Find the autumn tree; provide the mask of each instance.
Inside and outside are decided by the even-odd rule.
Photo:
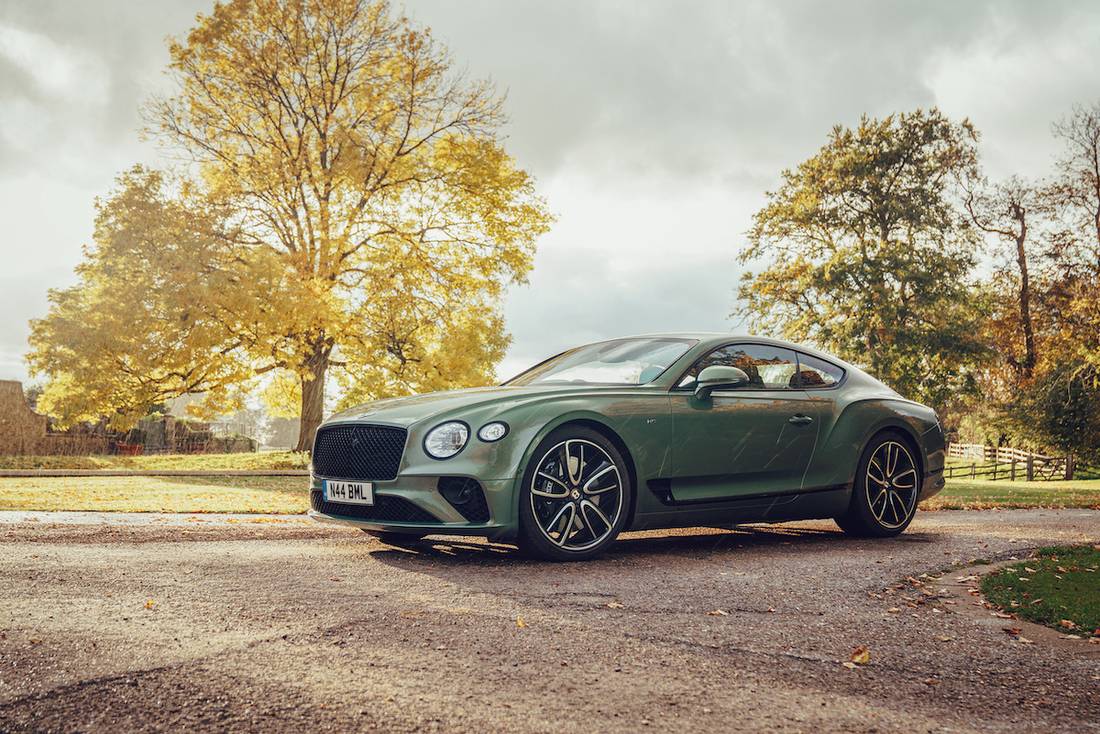
[[[101,207],[96,237],[76,288],[53,293],[51,313],[33,327],[31,364],[50,377],[43,399],[54,412],[71,417],[108,413],[125,422],[150,401],[188,392],[205,394],[207,405],[224,409],[257,374],[269,375],[276,391],[300,404],[300,449],[308,448],[324,411],[326,385],[333,372],[349,401],[486,382],[508,343],[499,307],[502,290],[530,271],[536,238],[548,228],[550,217],[530,178],[506,153],[501,143],[502,104],[492,85],[454,72],[452,59],[427,30],[391,13],[387,3],[358,0],[233,0],[200,17],[186,39],[170,42],[172,94],[152,101],[147,110],[150,134],[183,161],[180,184],[169,189],[152,173],[135,171]],[[79,314],[94,313],[82,333],[75,333]],[[159,250],[179,251],[170,263],[156,261]],[[160,225],[149,212],[159,209],[169,214]],[[128,379],[104,373],[117,364]]]
[[[970,366],[986,352],[977,336],[984,311],[969,282],[979,239],[961,209],[956,183],[976,175],[976,132],[968,122],[955,123],[934,108],[880,118],[864,117],[856,128],[835,127],[818,153],[782,175],[781,187],[767,194],[767,204],[755,214],[742,261],[756,267],[744,274],[739,293],[743,303],[735,314],[747,318],[753,327],[799,341],[812,341],[863,367],[903,394],[943,408],[971,383]]]
[[[991,295],[995,305],[989,326],[994,343],[1008,364],[1020,378],[1026,379],[1031,376],[1038,360],[1033,283],[1039,226],[1044,220],[1039,194],[1035,187],[1015,176],[994,186],[983,181],[975,187],[972,181],[963,181],[965,209],[978,230],[994,239],[995,268]]]

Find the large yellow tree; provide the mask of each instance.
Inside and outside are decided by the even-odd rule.
[[[491,85],[456,73],[450,55],[429,32],[392,13],[387,3],[358,0],[234,0],[200,16],[186,39],[170,42],[172,93],[148,104],[149,133],[183,160],[178,181],[140,168],[123,175],[114,194],[101,204],[96,236],[75,288],[53,293],[50,315],[33,324],[31,365],[50,378],[40,404],[67,422],[106,413],[125,425],[155,401],[186,393],[204,393],[210,409],[224,409],[260,374],[274,377],[272,392],[300,400],[301,448],[308,448],[324,409],[326,380],[334,375],[349,401],[487,382],[508,343],[498,305],[504,286],[524,279],[531,266],[536,241],[552,220],[531,179],[502,149],[502,100]]]

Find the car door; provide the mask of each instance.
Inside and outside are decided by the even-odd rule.
[[[813,454],[822,403],[811,399],[799,386],[797,355],[792,350],[763,344],[743,343],[723,346],[706,355],[693,365],[670,393],[673,439],[670,488],[674,502],[706,502],[799,491],[804,473]],[[749,375],[750,383],[740,388],[715,390],[707,400],[695,397],[694,379],[704,367],[716,364],[737,367]]]

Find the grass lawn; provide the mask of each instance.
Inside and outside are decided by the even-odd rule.
[[[301,513],[308,507],[308,480],[304,477],[22,477],[0,478],[0,510],[24,510]],[[1100,508],[1100,479],[1063,482],[992,482],[949,480],[941,494],[921,504],[922,510],[1050,507],[1055,508]],[[287,452],[283,454],[196,455],[132,457],[83,457],[95,461],[124,458],[148,460],[140,464],[128,463],[96,468],[196,469],[300,468],[301,464],[286,466],[294,461],[300,461],[300,455]],[[248,465],[255,457],[272,457],[268,466]]]
[[[274,451],[270,452],[224,454],[155,454],[135,456],[102,455],[90,456],[0,456],[0,469],[121,469],[144,470],[298,470],[308,468],[309,457],[305,452]]]
[[[945,489],[938,495],[921,504],[921,510],[953,509],[1029,508],[1036,507],[1065,508],[1100,508],[1100,480],[1093,479],[1044,482],[1030,482],[1001,480],[997,482],[965,479],[948,479]]]
[[[119,477],[19,478],[0,478],[0,510],[36,510],[156,512],[295,513],[304,513],[308,508],[308,477]]]
[[[1040,549],[1034,558],[1005,568],[982,579],[981,590],[990,602],[1026,620],[1049,626],[1064,632],[1085,636],[1100,635],[1100,546],[1052,547]]]

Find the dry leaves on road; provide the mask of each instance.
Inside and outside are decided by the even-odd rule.
[[[721,609],[716,609],[705,613],[709,616],[729,616],[729,612]]]
[[[516,627],[521,629],[529,627],[528,625],[522,616],[517,616],[516,621]]]
[[[870,661],[870,655],[869,650],[865,645],[860,645],[853,650],[850,656],[850,663],[857,665],[867,665]]]

